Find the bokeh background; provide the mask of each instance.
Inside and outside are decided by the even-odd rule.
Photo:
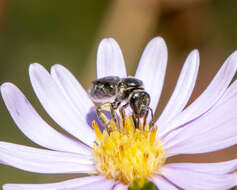
[[[15,83],[25,94],[42,116],[46,120],[53,126],[58,127],[48,116],[40,105],[31,88],[28,76],[28,67],[30,63],[39,62],[48,69],[55,64],[62,64],[72,71],[84,87],[88,88],[91,81],[96,78],[96,51],[100,40],[106,37],[112,37],[116,39],[122,48],[127,65],[127,70],[130,75],[134,74],[138,61],[147,42],[156,36],[162,36],[167,43],[169,52],[168,57],[168,65],[165,83],[158,112],[159,114],[167,101],[175,85],[179,72],[188,53],[193,49],[199,49],[201,63],[197,83],[191,99],[192,101],[204,90],[223,62],[237,47],[237,0],[128,0],[112,0],[88,1],[84,0],[68,1],[14,0],[0,0],[0,84],[7,81]],[[54,182],[75,177],[71,175],[42,175],[29,173],[5,166],[0,165],[0,186],[5,183],[33,183]],[[0,103],[0,141],[5,141],[37,147],[20,132],[10,117],[1,98]],[[168,161],[180,161],[211,162],[229,160],[237,157],[237,148],[236,146],[223,151],[209,154],[180,156],[171,159]]]

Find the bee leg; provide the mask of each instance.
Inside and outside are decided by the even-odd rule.
[[[146,111],[143,121],[143,128],[144,130],[147,122],[147,119],[149,112],[150,111]]]
[[[139,128],[139,121],[137,117],[136,118],[135,114],[132,114],[132,118],[134,123],[135,128]]]
[[[123,123],[123,126],[125,126],[125,109],[128,107],[129,103],[124,104],[126,105],[121,106],[119,110],[121,119]]]
[[[110,128],[110,124],[111,122],[109,118],[107,116],[105,112],[107,110],[109,110],[110,112],[112,105],[111,107],[111,103],[107,103],[103,104],[97,107],[96,110],[97,115],[100,122],[106,127],[108,131],[109,131],[113,130]]]
[[[153,127],[154,123],[154,116],[152,108],[149,107],[148,109],[150,110],[151,114],[151,120],[149,124],[150,128]]]
[[[111,117],[113,121],[114,121],[118,128],[119,125],[117,119],[116,113],[115,110],[117,109],[121,102],[116,100],[111,104],[110,108],[111,116]]]

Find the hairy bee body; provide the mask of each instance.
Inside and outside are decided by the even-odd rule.
[[[108,76],[106,77],[100,78],[96,80],[92,81],[92,86],[89,90],[89,95],[94,102],[103,103],[100,107],[97,108],[97,114],[102,123],[106,124],[106,117],[103,111],[104,110],[108,109],[108,105],[110,107],[110,111],[113,112],[121,105],[122,102],[126,103],[120,109],[121,115],[124,115],[124,109],[129,105],[133,111],[133,115],[135,119],[143,117],[147,117],[148,111],[152,109],[149,107],[150,101],[150,95],[145,91],[143,82],[139,79],[132,77],[121,78],[117,76]],[[115,115],[114,113],[111,115]],[[116,120],[115,118],[112,119]]]

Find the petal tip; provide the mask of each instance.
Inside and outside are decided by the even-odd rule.
[[[237,54],[237,50],[236,50],[231,54],[234,56],[236,56]]]
[[[148,43],[163,45],[161,46],[167,47],[166,44],[165,40],[161,37],[159,36],[154,38]]]
[[[32,77],[35,76],[42,74],[40,73],[45,73],[46,72],[47,73],[48,72],[41,64],[37,63],[34,63],[30,64],[29,68],[29,72],[30,80],[32,80]]]
[[[199,64],[199,61],[200,57],[198,49],[194,49],[194,51],[193,49],[189,55],[191,59],[192,58],[194,60],[196,60],[196,63]]]
[[[236,61],[237,57],[237,50],[235,51],[230,55],[231,59],[235,59]]]
[[[2,190],[17,190],[22,188],[19,187],[15,184],[5,184],[2,186]]]
[[[229,62],[229,65],[230,63],[235,71],[237,68],[237,50],[235,51],[227,58],[227,62]]]
[[[38,63],[33,63],[29,65],[29,73],[33,72],[34,70],[40,67],[43,67]]]
[[[60,64],[54,64],[52,67],[58,68],[62,68],[63,67],[64,69],[64,66]]]
[[[168,54],[168,50],[165,40],[161,37],[158,36],[158,37],[153,38],[147,45],[144,51],[152,52],[152,49],[156,51],[159,50],[157,51],[161,51],[163,56],[167,58]]]
[[[12,84],[9,82],[5,82],[1,84],[0,87],[1,91],[5,89],[10,85]]]
[[[50,72],[53,77],[54,77],[59,74],[60,75],[72,75],[71,71],[62,65],[60,64],[55,64],[50,68]]]
[[[3,190],[10,190],[10,188],[7,188],[10,186],[8,184],[4,184],[2,187]]]
[[[119,47],[119,46],[116,40],[112,38],[105,38],[103,39],[102,39],[98,47],[98,50],[101,50],[105,48],[111,48],[115,46],[115,47]]]
[[[110,37],[109,38],[105,38],[106,41],[107,39],[107,42],[113,43],[117,43],[117,42],[114,38]]]
[[[58,64],[54,64],[52,67],[51,65],[50,72],[53,73],[56,71],[60,70],[64,68],[62,65]]]
[[[192,53],[199,56],[199,50],[197,49],[196,49],[192,50],[191,54]]]
[[[29,67],[33,67],[40,66],[40,64],[36,62],[32,63],[31,63]]]
[[[6,95],[9,91],[11,89],[16,88],[16,87],[13,83],[7,82],[3,83],[0,87],[0,88],[2,96]]]

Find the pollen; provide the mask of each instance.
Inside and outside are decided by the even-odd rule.
[[[93,120],[93,127],[97,137],[93,152],[97,170],[100,174],[113,179],[118,180],[125,184],[129,185],[136,182],[141,188],[147,180],[148,177],[152,177],[155,171],[159,169],[163,165],[165,161],[165,154],[162,148],[162,143],[157,137],[157,127],[153,126],[151,129],[148,125],[144,127],[135,128],[132,117],[126,117],[122,123],[121,121],[120,128],[116,127],[115,123],[111,123],[110,129],[114,129],[109,132],[105,130],[101,132],[96,122]]]

